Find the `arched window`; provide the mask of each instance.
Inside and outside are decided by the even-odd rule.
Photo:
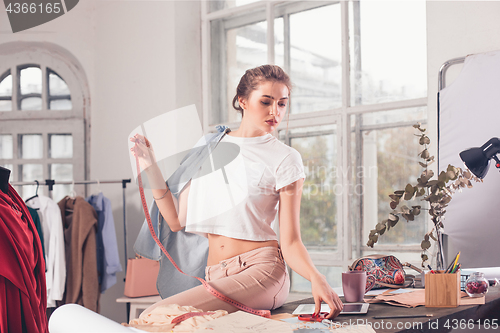
[[[59,180],[82,180],[86,178],[85,166],[86,118],[88,114],[88,94],[85,74],[81,71],[82,67],[69,52],[55,45],[38,43],[15,43],[0,44],[0,165],[12,170],[11,181],[29,181],[50,179]],[[71,185],[56,185],[52,194],[53,199],[57,201],[73,190]],[[34,194],[35,189],[27,186],[16,189],[24,199]]]

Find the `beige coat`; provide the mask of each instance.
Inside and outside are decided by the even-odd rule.
[[[73,199],[66,196],[58,204],[61,211],[64,231],[66,258],[66,289],[62,304],[71,303],[79,304],[95,312],[99,312],[99,300],[100,294],[98,280],[96,253],[97,214],[91,205],[85,201],[84,197],[77,197]]]

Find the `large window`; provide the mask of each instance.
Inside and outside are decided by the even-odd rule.
[[[32,182],[36,180],[42,182],[46,179],[63,181],[76,179],[81,180],[85,179],[85,138],[84,105],[79,79],[70,68],[56,56],[57,52],[35,47],[13,53],[3,52],[0,59],[0,165],[11,170],[11,182]],[[56,185],[50,194],[45,187],[40,187],[39,193],[52,196],[56,202],[73,190],[72,185]],[[20,186],[15,189],[25,199],[35,194],[36,186]],[[5,50],[16,49],[5,44],[0,46]]]
[[[230,107],[238,81],[247,69],[268,63],[278,64],[289,74],[294,85],[290,102],[288,121],[283,121],[276,134],[278,138],[301,153],[306,171],[301,210],[301,229],[303,240],[314,262],[334,286],[341,286],[340,273],[357,257],[371,253],[391,253],[415,264],[419,263],[419,244],[428,224],[424,213],[411,223],[401,223],[393,230],[380,238],[374,249],[366,247],[369,231],[390,212],[388,194],[403,187],[419,174],[418,149],[412,126],[417,121],[425,123],[427,118],[427,99],[425,2],[409,1],[227,1],[203,2],[204,114],[205,131],[211,131],[214,125],[224,124],[237,129],[241,116]],[[292,277],[292,292],[309,291],[310,284],[293,272]]]

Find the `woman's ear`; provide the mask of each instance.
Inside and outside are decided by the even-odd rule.
[[[238,97],[238,102],[240,106],[242,109],[246,109],[246,100],[239,96]]]

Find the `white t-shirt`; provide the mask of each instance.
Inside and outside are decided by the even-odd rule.
[[[206,233],[222,235],[233,238],[257,241],[278,240],[273,228],[273,224],[278,210],[279,196],[278,190],[300,179],[305,177],[304,169],[301,156],[295,149],[284,144],[270,134],[257,137],[237,137],[225,135],[211,156],[212,172],[200,171],[191,181],[188,197],[185,231],[200,234],[206,237]]]

